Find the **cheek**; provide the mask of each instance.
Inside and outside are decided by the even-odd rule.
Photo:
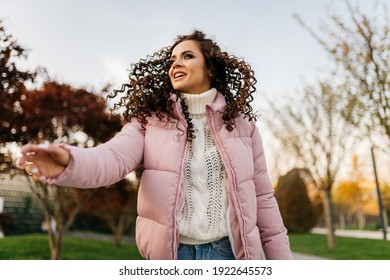
[[[170,72],[168,76],[171,83],[172,85],[174,82],[174,80],[171,74],[170,75]]]
[[[171,80],[172,78],[172,68],[170,68],[168,72],[168,75]]]

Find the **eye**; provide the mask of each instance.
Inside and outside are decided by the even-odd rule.
[[[186,59],[189,59],[194,58],[194,55],[192,54],[187,54],[183,57]]]

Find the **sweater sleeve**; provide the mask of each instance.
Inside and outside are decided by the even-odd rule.
[[[264,252],[267,259],[292,259],[287,230],[284,226],[277,202],[274,196],[274,190],[268,175],[261,136],[255,124],[252,136],[254,163],[254,180],[256,188],[257,206],[257,225],[259,229]]]
[[[83,188],[93,188],[112,184],[122,179],[135,169],[142,163],[144,147],[144,131],[139,123],[134,121],[125,125],[120,132],[107,142],[96,147],[90,148],[82,148],[66,145],[62,146],[70,152],[71,158],[69,164],[62,174],[49,180],[49,182],[56,185]]]

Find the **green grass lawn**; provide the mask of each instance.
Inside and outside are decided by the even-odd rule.
[[[333,249],[328,249],[326,235],[314,234],[294,234],[290,233],[289,235],[292,252],[297,252],[310,254],[338,260],[390,260],[390,241],[369,239],[363,239],[343,237],[336,237],[336,247]]]
[[[327,249],[326,236],[317,234],[289,234],[292,251],[315,255],[325,257],[330,259],[349,260],[390,260],[390,241],[341,237],[336,237],[336,248],[332,249]],[[66,237],[64,241],[63,250],[63,260],[123,260],[142,259],[135,244],[124,244],[119,248],[115,247],[113,243],[108,241],[102,241],[70,237]],[[46,260],[50,259],[50,252],[48,244],[47,236],[43,234],[32,234],[34,235],[12,236],[8,236],[4,239],[0,239],[0,259],[5,260]]]
[[[121,260],[142,259],[135,245],[125,244],[118,248],[111,242],[107,241],[90,240],[71,237],[65,237],[63,245],[63,260]],[[50,259],[50,252],[47,235],[43,234],[31,234],[33,235],[12,236],[8,236],[4,239],[0,239],[0,259],[5,260],[46,260]]]

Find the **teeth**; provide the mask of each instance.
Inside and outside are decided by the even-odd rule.
[[[176,78],[186,75],[183,73],[176,73],[174,76],[174,78]]]

